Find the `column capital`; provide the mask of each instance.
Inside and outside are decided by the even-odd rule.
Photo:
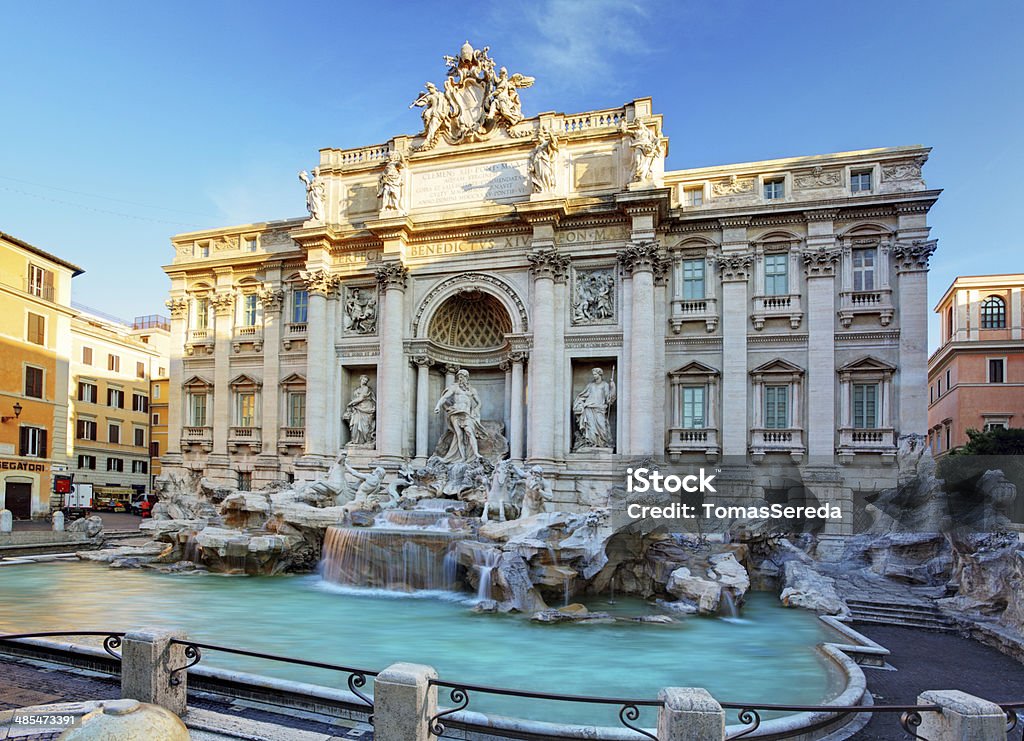
[[[408,274],[408,269],[399,260],[393,260],[382,263],[376,270],[376,279],[381,290],[385,292],[389,290],[394,289],[401,291],[405,290]]]
[[[216,315],[225,315],[230,314],[234,307],[235,297],[234,293],[230,291],[222,291],[216,293],[210,297],[210,303],[214,309]]]
[[[814,250],[810,250],[803,253],[803,260],[805,268],[805,275],[808,277],[833,277],[835,274],[835,267],[841,255],[841,249],[824,247]]]
[[[434,359],[426,354],[417,354],[411,357],[412,363],[420,367],[429,367],[435,363]]]
[[[526,361],[528,354],[526,351],[510,351],[507,356],[508,361],[514,364],[518,363],[522,363]]]
[[[264,284],[257,293],[258,298],[264,309],[263,311],[276,313],[280,311],[283,305],[284,295],[283,291],[275,288],[268,284]]]
[[[305,283],[310,294],[322,296],[326,298],[332,296],[339,281],[339,276],[332,274],[321,268],[308,271],[300,271],[300,277]]]
[[[451,363],[445,365],[445,373],[456,374],[460,369],[461,371],[461,366]]]
[[[625,270],[629,274],[646,271],[653,272],[656,278],[664,279],[668,266],[668,261],[657,241],[646,241],[630,244],[617,252],[617,258]]]
[[[536,280],[547,278],[561,283],[566,281],[570,260],[569,256],[549,247],[535,250],[527,255],[530,265],[531,276]]]
[[[745,282],[748,280],[753,260],[751,253],[742,253],[717,256],[716,260],[722,282]]]
[[[897,242],[892,248],[892,254],[896,262],[897,273],[925,271],[929,270],[929,260],[937,248],[937,239],[930,240],[916,240],[909,242]]]
[[[187,316],[188,308],[188,300],[183,297],[174,297],[165,301],[165,305],[168,309],[172,319],[182,319]]]

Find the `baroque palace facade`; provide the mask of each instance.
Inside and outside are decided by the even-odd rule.
[[[819,496],[844,501],[895,482],[899,439],[927,431],[926,275],[933,250],[926,216],[939,195],[921,177],[930,149],[912,146],[665,171],[668,140],[650,99],[638,99],[620,108],[523,118],[519,95],[534,79],[496,69],[487,52],[465,45],[449,63],[444,86],[429,85],[412,104],[422,109],[422,133],[356,149],[323,149],[313,173],[303,173],[309,217],[178,234],[169,266],[172,351],[166,470],[188,468],[241,488],[318,475],[344,449],[353,465],[421,463],[434,453],[445,424],[434,405],[463,368],[480,398],[480,425],[502,433],[511,458],[539,463],[551,474],[558,503],[586,503],[596,481],[622,483],[626,464],[646,458],[682,468],[715,463],[753,498],[776,496],[795,480],[814,481]]]

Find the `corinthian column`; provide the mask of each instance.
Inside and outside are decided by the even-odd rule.
[[[899,337],[898,384],[893,384],[898,390],[898,430],[900,435],[924,435],[927,430],[927,300],[927,275],[930,258],[937,246],[937,240],[898,241],[892,253],[896,263],[899,322]]]
[[[555,366],[555,313],[554,284],[556,280],[564,280],[567,272],[569,258],[550,247],[536,250],[528,255],[534,282],[533,293],[533,350],[530,362],[530,400],[528,414],[529,457],[531,462],[548,463],[553,462],[554,446],[555,416],[560,412],[555,408],[555,382],[552,378],[552,371]]]
[[[830,238],[826,237],[825,245],[804,253],[805,272],[807,280],[807,328],[808,332],[807,405],[809,412],[807,422],[807,447],[809,464],[830,465],[834,462],[836,426],[835,421],[835,394],[836,380],[835,357],[835,288],[834,284],[835,268],[841,250],[827,246]],[[798,427],[801,420],[794,418],[793,424]],[[815,244],[813,237],[808,238],[808,245]]]
[[[227,437],[231,420],[230,391],[229,387],[230,375],[230,352],[234,321],[234,293],[228,289],[215,294],[211,299],[215,314],[215,356],[214,379],[213,430],[213,448],[211,458],[216,457],[216,464],[226,466],[228,462]]]
[[[280,345],[281,329],[280,319],[284,297],[283,290],[266,283],[258,293],[263,312],[263,386],[261,418],[262,428],[261,434],[262,452],[264,456],[276,458],[278,437],[281,424],[279,383],[280,377],[280,359],[278,349]]]
[[[511,366],[511,385],[509,423],[509,437],[510,457],[514,460],[523,460],[523,417],[524,395],[524,364],[525,354],[521,352],[513,352],[508,355]]]
[[[622,410],[627,416],[629,428],[629,447],[626,453],[630,455],[647,456],[659,454],[662,446],[655,441],[655,415],[663,415],[663,409],[656,409],[656,385],[664,382],[655,376],[657,357],[655,330],[655,272],[664,273],[664,262],[657,242],[649,241],[629,245],[617,254],[632,283],[632,303],[630,315],[629,386],[629,409]]]
[[[377,441],[379,454],[383,461],[397,462],[403,459],[402,431],[405,406],[404,392],[405,386],[403,354],[403,304],[408,270],[399,260],[385,262],[377,271],[377,278],[381,293],[383,306],[380,319],[380,363],[378,373],[377,396],[378,400]]]
[[[734,253],[717,258],[719,271],[722,282],[722,344],[721,403],[722,451],[724,461],[734,463],[745,463],[747,451],[748,418],[747,328],[748,318],[747,288],[753,257],[748,253]]]
[[[416,386],[416,400],[415,445],[415,456],[418,462],[425,462],[428,456],[429,412],[429,369],[433,361],[428,355],[420,355],[413,359],[417,369]]]
[[[300,273],[306,283],[309,297],[307,316],[307,407],[305,437],[305,456],[315,459],[323,459],[329,455],[327,443],[327,413],[328,403],[327,386],[330,378],[329,363],[333,353],[333,340],[328,330],[328,298],[334,295],[339,278],[322,269]]]
[[[183,355],[185,342],[186,322],[189,306],[187,298],[180,296],[169,299],[166,304],[171,316],[168,397],[168,432],[167,449],[161,460],[166,465],[180,465],[181,459],[180,449],[184,408],[181,385],[184,380],[184,372]]]

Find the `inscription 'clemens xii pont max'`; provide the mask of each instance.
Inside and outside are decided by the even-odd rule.
[[[412,190],[412,205],[413,209],[441,207],[472,202],[501,202],[527,196],[530,192],[526,161],[518,162],[502,162],[471,165],[441,170],[413,173]]]

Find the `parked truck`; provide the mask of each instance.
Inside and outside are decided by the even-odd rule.
[[[93,497],[93,483],[78,483],[71,485],[70,492],[62,495],[54,495],[63,497],[60,508],[67,520],[75,519],[88,516],[94,508]]]

